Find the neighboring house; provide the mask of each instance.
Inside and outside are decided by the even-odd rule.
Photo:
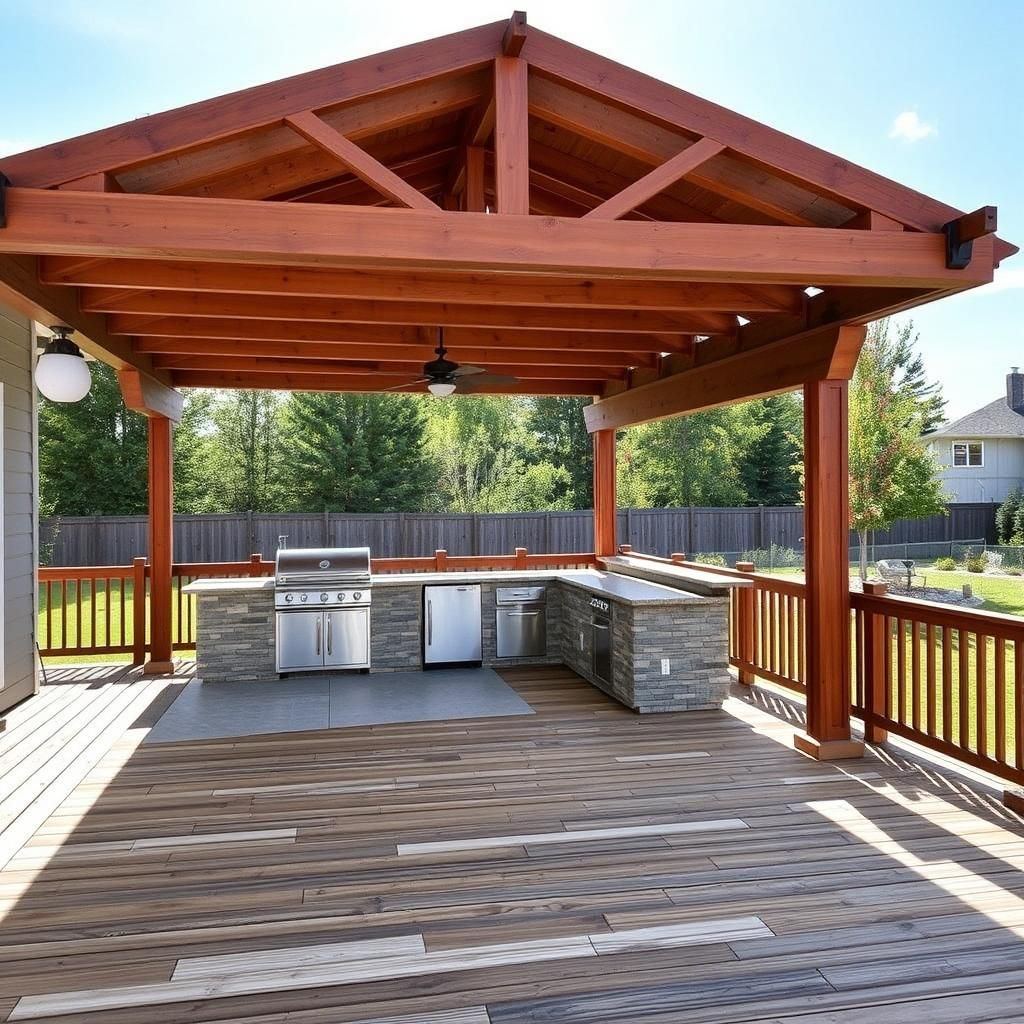
[[[951,502],[1001,502],[1014,487],[1024,484],[1024,375],[1015,366],[1007,376],[1005,397],[1001,397],[928,435],[926,439],[942,468],[939,475]]]

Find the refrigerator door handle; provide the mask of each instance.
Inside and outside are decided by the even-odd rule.
[[[326,617],[327,624],[326,627],[326,648],[328,657],[332,654],[332,619],[330,613]]]
[[[322,616],[318,616],[315,621],[316,645],[316,650],[315,652],[318,656],[321,655],[321,642],[322,620]]]
[[[428,646],[432,646],[432,601],[428,597],[427,604],[427,642]]]

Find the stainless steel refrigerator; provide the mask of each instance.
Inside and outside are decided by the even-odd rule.
[[[424,612],[423,657],[425,665],[482,662],[481,624],[481,589],[479,585],[438,585],[424,587]]]

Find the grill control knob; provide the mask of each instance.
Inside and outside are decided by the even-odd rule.
[[[308,598],[307,594],[303,593],[300,597],[300,601],[303,603],[307,602]]]
[[[325,604],[329,599],[329,595],[326,593],[320,593],[320,601]]]
[[[347,595],[343,592],[339,592],[337,596],[337,600],[340,602],[344,601]]]
[[[284,599],[286,603],[292,603],[294,599],[294,595],[289,593],[285,595]]]
[[[356,602],[357,601],[361,600],[362,595],[361,592],[356,592],[353,594],[353,598]]]

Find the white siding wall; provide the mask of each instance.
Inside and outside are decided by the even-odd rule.
[[[36,491],[35,456],[35,419],[31,376],[32,328],[28,318],[0,306],[0,381],[3,385],[3,620],[3,686],[0,690],[0,712],[35,692],[37,685],[35,642]]]
[[[940,476],[950,501],[958,502],[1002,501],[1015,486],[1024,485],[1024,439],[1004,438],[939,438],[931,442],[931,447],[943,469]],[[952,462],[952,444],[954,440],[979,441],[984,442],[984,467],[953,467]]]

